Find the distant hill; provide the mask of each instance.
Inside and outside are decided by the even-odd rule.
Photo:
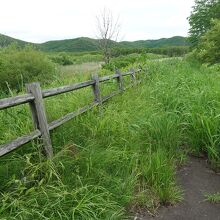
[[[42,49],[44,51],[49,51],[64,52],[62,51],[69,52],[76,52],[91,51],[95,51],[99,49],[98,45],[98,40],[84,37],[79,37],[81,38],[70,39],[64,40],[50,41],[40,44],[40,49]]]
[[[19,46],[23,47],[28,44],[33,44],[31,43],[30,43],[20,40],[14,38],[1,34],[0,35],[0,48],[6,47],[12,44],[17,44]]]
[[[45,51],[54,51],[59,52],[63,51],[70,52],[77,52],[92,51],[99,50],[99,44],[97,39],[94,39],[82,37],[80,38],[71,39],[65,40],[51,41],[44,43],[40,45],[40,48]],[[174,36],[176,37],[168,38],[164,38],[156,40],[142,40],[136,41],[130,42],[132,41],[113,42],[117,47],[122,48],[154,48],[158,47],[175,46],[188,46],[189,44],[186,38],[184,37],[178,36]]]
[[[119,43],[120,47],[127,48],[155,48],[159,47],[174,46],[188,46],[189,44],[186,37],[176,36],[175,37],[167,38],[163,38],[156,40],[140,40],[131,42],[129,41],[123,41]]]
[[[44,43],[38,44],[30,43],[9,37],[5,35],[0,35],[0,47],[5,47],[13,43],[15,43],[20,46],[22,47],[28,44],[31,44],[43,51],[50,52],[54,51],[55,52],[80,52],[95,51],[99,50],[99,46],[98,41],[99,40],[85,37],[81,37],[79,38],[62,40],[50,41]],[[178,36],[174,36],[176,37],[167,38],[163,38],[156,40],[146,40],[132,41],[112,42],[116,47],[123,48],[155,48],[159,47],[180,46],[188,46],[189,44],[186,38],[184,37]]]

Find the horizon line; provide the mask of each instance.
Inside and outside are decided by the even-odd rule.
[[[82,38],[87,38],[95,40],[99,40],[97,38],[87,37],[83,36],[70,38],[57,39],[44,41],[39,43],[35,42],[28,41],[23,39],[17,38],[13,36],[8,35],[0,33],[0,35],[3,35],[7,37],[14,38],[12,39],[23,41],[27,43],[36,44],[43,44],[48,42],[59,41],[72,40]],[[175,36],[167,37],[156,38],[146,39],[133,40],[129,40],[115,41],[117,42],[128,42],[145,41],[156,40],[167,39],[171,38],[178,37],[188,38],[188,36],[174,35]]]

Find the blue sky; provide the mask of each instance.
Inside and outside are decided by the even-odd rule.
[[[130,41],[144,39],[156,39],[164,37],[170,37],[176,35],[187,36],[189,26],[187,18],[190,14],[191,8],[194,4],[194,0],[119,0],[112,0],[110,1],[104,0],[33,0],[1,0],[0,25],[0,33],[31,42],[44,42],[50,40],[66,39],[84,36],[89,37],[96,37],[96,17],[104,7],[110,9],[115,17],[119,15],[122,28],[121,31],[121,40],[128,40]]]

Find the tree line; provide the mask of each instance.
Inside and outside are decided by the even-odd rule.
[[[190,26],[189,35],[189,39],[191,42],[194,49],[193,54],[201,61],[209,64],[213,64],[220,63],[220,0],[195,0],[195,5],[193,9],[189,18],[188,18]]]

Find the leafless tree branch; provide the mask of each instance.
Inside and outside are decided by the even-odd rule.
[[[111,48],[114,43],[113,41],[117,41],[120,33],[121,27],[120,23],[119,22],[119,16],[115,19],[112,13],[109,9],[105,8],[104,8],[100,15],[96,17],[97,29],[97,38],[99,39],[100,47],[103,52],[105,63],[109,63],[110,59],[110,56]]]

